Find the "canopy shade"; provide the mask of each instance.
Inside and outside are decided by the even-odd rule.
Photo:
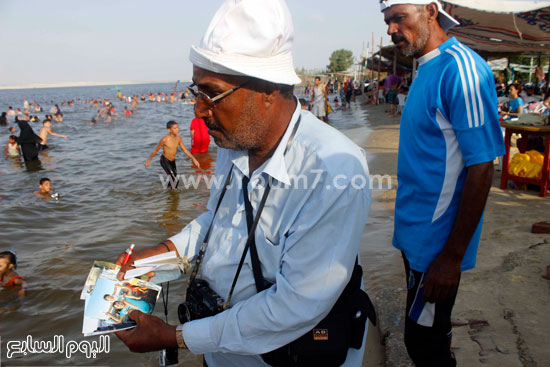
[[[366,61],[366,67],[369,69],[376,70],[378,69],[380,54],[382,55],[381,67],[381,71],[386,72],[393,72],[393,65],[394,57],[397,62],[397,69],[401,71],[409,72],[412,70],[413,58],[405,56],[396,51],[394,44],[393,45],[385,46],[380,51],[376,53],[374,59],[374,64],[371,56]],[[363,58],[363,62],[366,60]]]
[[[446,0],[445,2],[459,6],[485,12],[500,13],[516,13],[527,12],[550,6],[550,1],[546,0]]]
[[[550,1],[532,0],[449,0],[443,2],[443,8],[459,22],[460,26],[454,27],[448,32],[450,36],[455,36],[462,42],[475,50],[487,53],[518,53],[535,52],[550,53]]]

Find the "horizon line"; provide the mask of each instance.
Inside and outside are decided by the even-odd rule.
[[[34,83],[15,85],[0,85],[0,90],[9,90],[32,89],[52,88],[75,87],[98,86],[110,86],[125,85],[148,84],[176,83],[176,80],[166,81],[108,81],[95,82],[91,81],[73,82],[49,83]],[[183,80],[183,83],[191,82]],[[177,81],[182,82],[181,79]]]

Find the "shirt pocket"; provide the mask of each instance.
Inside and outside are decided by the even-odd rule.
[[[264,236],[266,244],[269,246],[271,246],[275,247],[279,246],[279,237],[277,236],[270,236],[266,234]]]

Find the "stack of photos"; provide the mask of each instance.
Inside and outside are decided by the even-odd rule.
[[[86,336],[102,334],[131,328],[136,326],[135,322],[129,318],[128,314],[133,310],[138,310],[144,313],[152,314],[161,289],[158,285],[140,279],[134,278],[121,281],[117,280],[116,276],[120,267],[111,263],[96,261],[90,271],[81,295],[85,302],[84,320],[82,333]]]

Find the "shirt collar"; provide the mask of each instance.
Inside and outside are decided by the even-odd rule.
[[[295,110],[285,132],[272,156],[257,169],[254,171],[253,176],[255,177],[265,172],[267,174],[273,178],[285,184],[290,185],[290,179],[284,157],[284,154],[288,141],[301,112],[301,107],[298,101],[297,101]],[[232,162],[244,175],[249,176],[249,164],[247,151],[234,151]]]
[[[439,48],[435,48],[435,49],[429,52],[421,57],[417,59],[417,61],[419,64],[419,66],[424,64],[429,61],[438,56],[442,53],[441,52]]]
[[[448,48],[457,43],[459,43],[458,42],[455,37],[451,37],[451,38],[440,45],[440,46],[419,58],[417,60],[420,66],[437,57]]]

